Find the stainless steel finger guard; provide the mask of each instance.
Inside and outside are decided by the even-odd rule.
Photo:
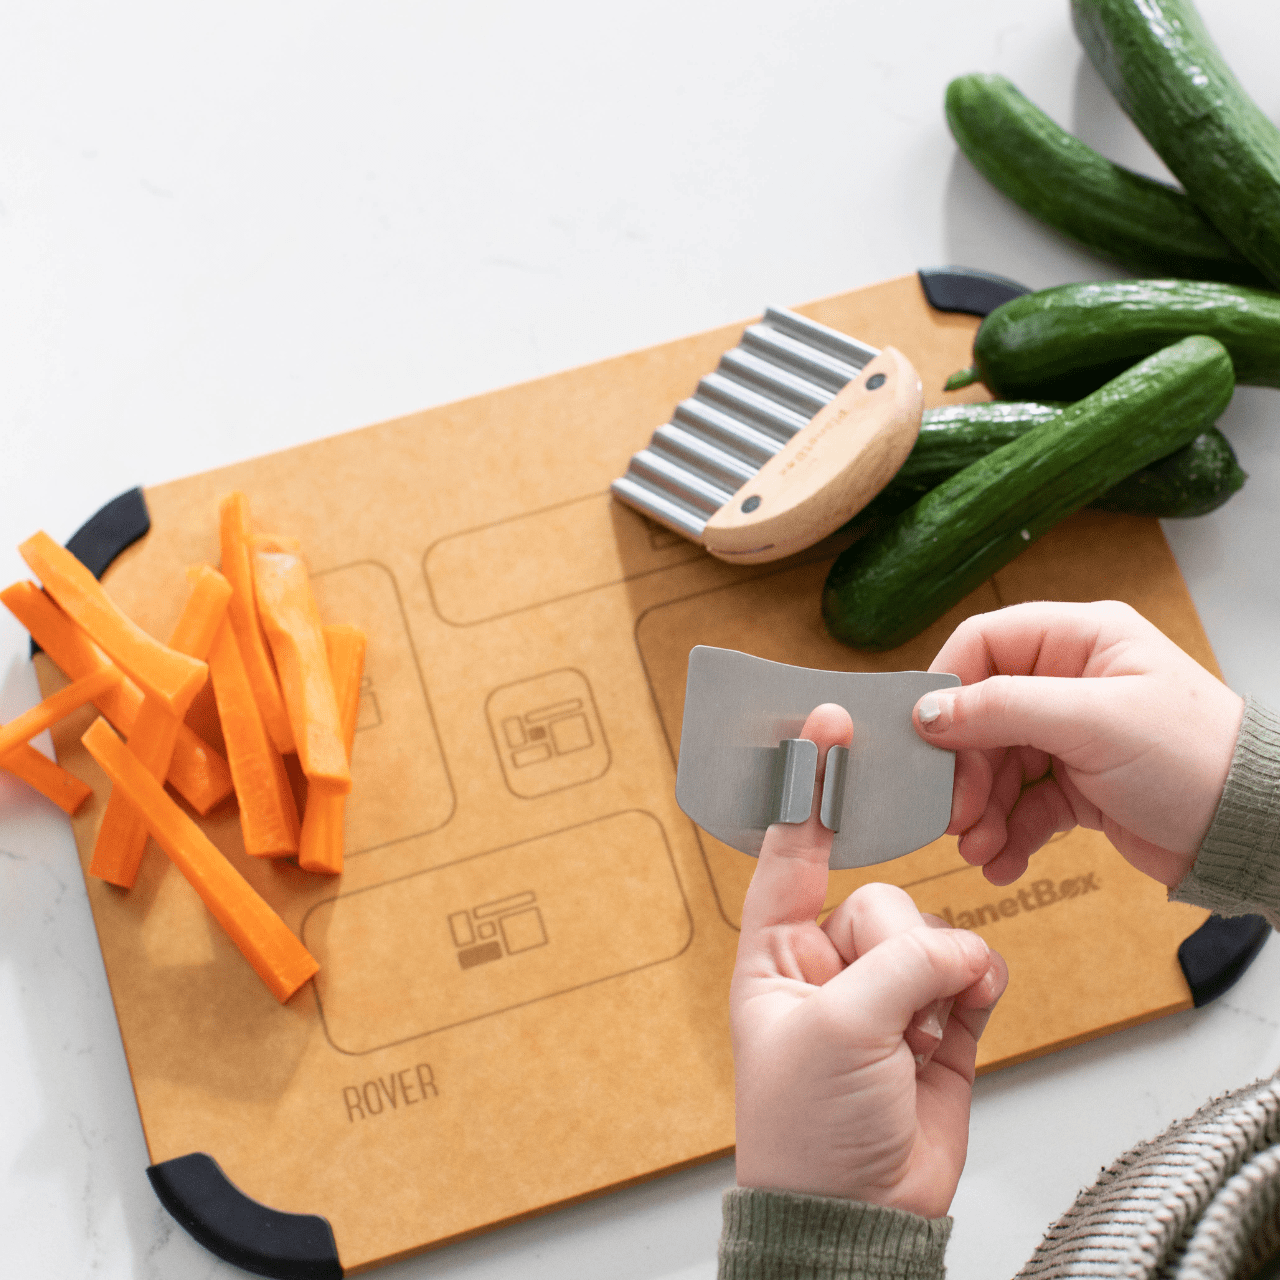
[[[774,822],[801,823],[810,816],[818,761],[817,744],[797,736],[809,712],[820,703],[833,702],[847,709],[853,721],[852,747],[832,747],[829,752],[820,808],[821,822],[835,833],[829,863],[832,870],[870,866],[909,853],[942,835],[950,819],[955,754],[923,742],[910,722],[914,705],[926,693],[960,684],[957,675],[920,672],[861,673],[800,668],[725,649],[699,645],[690,652],[676,789],[677,802],[685,813],[712,836],[750,856],[758,856],[765,830]]]

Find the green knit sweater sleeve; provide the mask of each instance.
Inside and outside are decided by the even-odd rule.
[[[720,1280],[941,1280],[945,1272],[943,1258],[953,1219],[926,1219],[904,1211],[845,1200],[754,1188],[736,1188],[725,1193],[718,1273]]]
[[[1274,927],[1280,928],[1280,717],[1252,698],[1246,698],[1243,720],[1224,790],[1212,823],[1190,872],[1169,895],[1171,900],[1202,906],[1226,916],[1261,912]]]

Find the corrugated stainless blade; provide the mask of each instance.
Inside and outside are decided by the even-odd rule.
[[[717,370],[701,379],[694,398],[699,399],[729,415],[777,439],[780,447],[807,424],[810,418],[787,405]]]
[[[878,349],[793,311],[781,308],[766,308],[765,324],[852,365],[859,370],[881,353]]]
[[[739,346],[725,353],[720,362],[718,372],[735,382],[742,384],[798,413],[807,421],[832,399],[835,392],[808,379],[800,377],[784,367]]]
[[[692,509],[704,511],[708,517],[722,506],[732,494],[733,490],[714,483],[696,471],[651,449],[645,449],[633,457],[628,473],[632,477],[677,499]]]
[[[698,542],[708,519],[880,352],[876,349],[787,309],[768,308],[762,321],[748,327],[739,346],[725,353],[715,371],[702,378],[694,395],[677,406],[670,422],[656,431],[648,448],[634,455],[625,475],[612,483],[613,494],[660,524]]]
[[[649,448],[693,470],[713,483],[727,487],[731,494],[756,473],[760,468],[707,441],[701,434],[667,423],[655,432]]]
[[[783,442],[775,436],[743,422],[702,399],[691,397],[677,406],[670,425],[683,427],[751,463],[757,470],[782,447]]]
[[[741,344],[742,348],[788,370],[809,382],[821,385],[830,393],[835,393],[859,372],[858,367],[807,344],[781,331],[762,325],[752,325],[745,331]]]
[[[661,525],[695,542],[700,540],[707,518],[702,511],[686,507],[668,494],[640,482],[629,472],[612,483],[612,491],[615,496]]]

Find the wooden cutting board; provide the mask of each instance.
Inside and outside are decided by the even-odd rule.
[[[333,881],[245,857],[230,801],[202,825],[318,957],[320,975],[283,1007],[276,1003],[154,844],[131,893],[86,880],[157,1186],[198,1238],[241,1262],[235,1240],[259,1228],[193,1153],[206,1153],[239,1191],[322,1237],[306,1275],[340,1275],[726,1152],[733,1146],[732,1066],[726,996],[751,860],[703,835],[676,807],[673,793],[687,653],[694,644],[720,645],[799,665],[869,671],[925,667],[962,617],[1029,598],[1126,599],[1211,671],[1217,668],[1183,581],[1155,520],[1084,512],[1060,526],[911,643],[886,654],[853,652],[826,636],[817,607],[831,547],[774,566],[727,566],[611,501],[608,484],[743,330],[735,325],[145,491],[152,529],[106,570],[106,589],[148,631],[165,637],[180,610],[186,565],[218,561],[217,500],[243,488],[260,528],[301,538],[326,620],[354,622],[370,635],[342,878]],[[981,1045],[983,1071],[1191,1005],[1174,951],[1206,913],[1172,904],[1093,833],[1054,840],[1015,887],[992,889],[945,838],[890,865],[832,875],[829,906],[872,877],[903,885],[922,907],[978,929],[1008,957],[1013,981]],[[944,397],[943,378],[967,362],[976,318],[933,311],[913,275],[798,308],[873,345],[898,345],[922,372],[928,405],[982,396],[980,388]],[[105,802],[105,780],[79,744],[84,715],[54,731],[59,760],[96,787],[74,828],[86,866]],[[196,723],[213,736],[208,705],[196,704]],[[46,692],[62,678],[38,658]]]

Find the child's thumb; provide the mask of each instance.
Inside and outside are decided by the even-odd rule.
[[[912,718],[918,733],[929,743],[952,750],[1028,746],[1059,756],[1088,738],[1104,737],[1115,720],[1116,699],[1128,692],[1130,677],[1091,678],[996,676],[965,686],[931,692],[918,700]]]
[[[984,975],[991,962],[991,952],[981,936],[961,929],[933,929],[924,925],[900,932],[874,946],[822,987],[820,1005],[836,1008],[847,1017],[855,1015],[862,1025],[904,1033],[917,1012],[937,1000],[954,997]]]

